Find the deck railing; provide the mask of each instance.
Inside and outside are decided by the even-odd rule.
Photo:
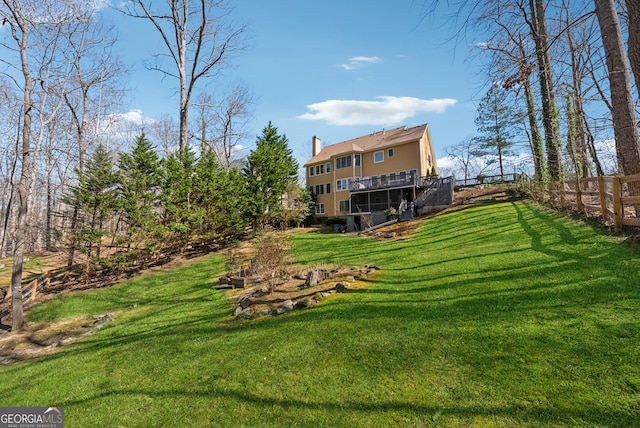
[[[509,183],[518,181],[523,180],[526,176],[520,173],[509,173],[502,175],[494,175],[488,176],[480,175],[473,177],[462,179],[457,179],[455,182],[455,187],[459,188],[486,184]]]
[[[370,178],[366,178],[352,181],[349,189],[352,192],[356,192],[403,187],[412,186],[419,186],[417,187],[427,186],[438,180],[437,176],[431,176],[419,177],[413,174],[397,175],[395,177],[387,176],[378,176]]]

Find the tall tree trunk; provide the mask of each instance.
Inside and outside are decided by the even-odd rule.
[[[640,92],[640,2],[637,0],[625,0],[628,12],[628,54],[636,85],[637,92]]]
[[[578,56],[577,47],[573,36],[569,17],[567,17],[567,39],[571,60],[572,82],[572,88],[569,94],[567,102],[571,107],[571,114],[567,113],[568,117],[569,130],[573,135],[571,136],[574,150],[576,171],[579,177],[586,178],[591,177],[591,168],[587,152],[587,148],[586,135],[582,119],[584,112],[582,98],[582,74],[580,68],[581,63]]]
[[[27,52],[28,40],[28,32],[23,29],[20,40],[20,51],[22,71],[24,77],[23,102],[23,116],[21,162],[21,172],[18,187],[18,212],[14,244],[14,252],[11,282],[12,302],[12,313],[13,317],[12,326],[12,331],[21,331],[24,325],[22,286],[23,263],[25,251],[25,241],[28,225],[27,221],[29,193],[30,184],[29,180],[32,171],[31,156],[31,136],[33,80],[30,75]]]
[[[540,132],[538,125],[536,107],[530,78],[531,70],[526,60],[527,56],[524,47],[524,42],[520,39],[519,47],[521,57],[520,70],[521,78],[525,94],[527,109],[527,115],[529,123],[531,135],[531,146],[534,163],[534,175],[535,181],[540,182],[545,179],[546,173],[543,144]]]
[[[640,173],[640,140],[634,108],[629,69],[626,62],[623,39],[614,0],[595,0],[596,14],[601,32],[609,75],[613,123],[618,163],[622,173],[628,175]],[[632,191],[634,195],[638,195],[640,190],[633,186]]]
[[[16,135],[15,148],[15,155],[12,162],[11,171],[9,178],[7,182],[8,186],[8,200],[4,214],[2,233],[2,238],[0,242],[0,254],[1,258],[5,258],[7,249],[7,237],[11,216],[11,211],[13,207],[13,201],[15,192],[14,189],[14,182],[17,166],[17,162],[19,155],[21,129],[20,129],[22,121],[19,118],[18,123],[18,127]]]
[[[558,181],[562,174],[562,169],[560,151],[560,138],[558,110],[555,101],[555,96],[552,75],[552,69],[549,51],[548,37],[545,13],[544,0],[530,0],[529,3],[533,19],[534,27],[532,33],[536,47],[536,53],[541,91],[543,125],[545,133],[545,145],[547,153],[547,162],[549,175],[552,181]]]
[[[45,234],[45,247],[47,251],[52,251],[52,215],[53,210],[52,206],[53,202],[51,179],[49,175],[47,178],[46,211]]]

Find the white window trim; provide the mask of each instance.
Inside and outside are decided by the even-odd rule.
[[[374,163],[380,163],[384,162],[384,150],[382,151],[374,152]],[[376,158],[379,153],[382,157],[382,159],[380,160],[376,160]]]

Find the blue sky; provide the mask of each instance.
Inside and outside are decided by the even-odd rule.
[[[422,19],[422,2],[418,0],[374,1],[368,0],[325,0],[321,2],[286,0],[238,0],[233,3],[236,20],[247,25],[250,47],[235,60],[233,69],[211,83],[222,86],[240,82],[252,90],[255,99],[254,116],[249,133],[252,137],[246,144],[249,148],[270,120],[287,139],[301,165],[310,157],[311,137],[317,134],[326,146],[386,128],[429,123],[437,158],[444,158],[446,147],[459,142],[475,132],[473,100],[483,93],[477,68],[468,60],[469,48],[446,42],[454,31],[441,14],[426,20]],[[131,71],[128,80],[130,89],[125,109],[140,110],[143,116],[153,119],[177,112],[176,83],[144,68],[144,61],[163,49],[159,37],[147,21],[118,17],[114,11],[104,11],[115,23],[119,38],[117,52]]]

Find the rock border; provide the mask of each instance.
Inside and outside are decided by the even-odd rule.
[[[310,270],[304,275],[296,275],[294,279],[305,280],[297,285],[299,292],[297,296],[282,300],[272,300],[263,298],[271,295],[268,286],[262,284],[258,284],[234,299],[235,307],[232,314],[236,319],[245,320],[268,316],[279,316],[297,310],[309,308],[314,306],[323,300],[337,293],[343,293],[351,291],[357,282],[367,280],[368,276],[380,269],[374,265],[366,265],[362,267],[354,267],[329,271],[325,269]]]

